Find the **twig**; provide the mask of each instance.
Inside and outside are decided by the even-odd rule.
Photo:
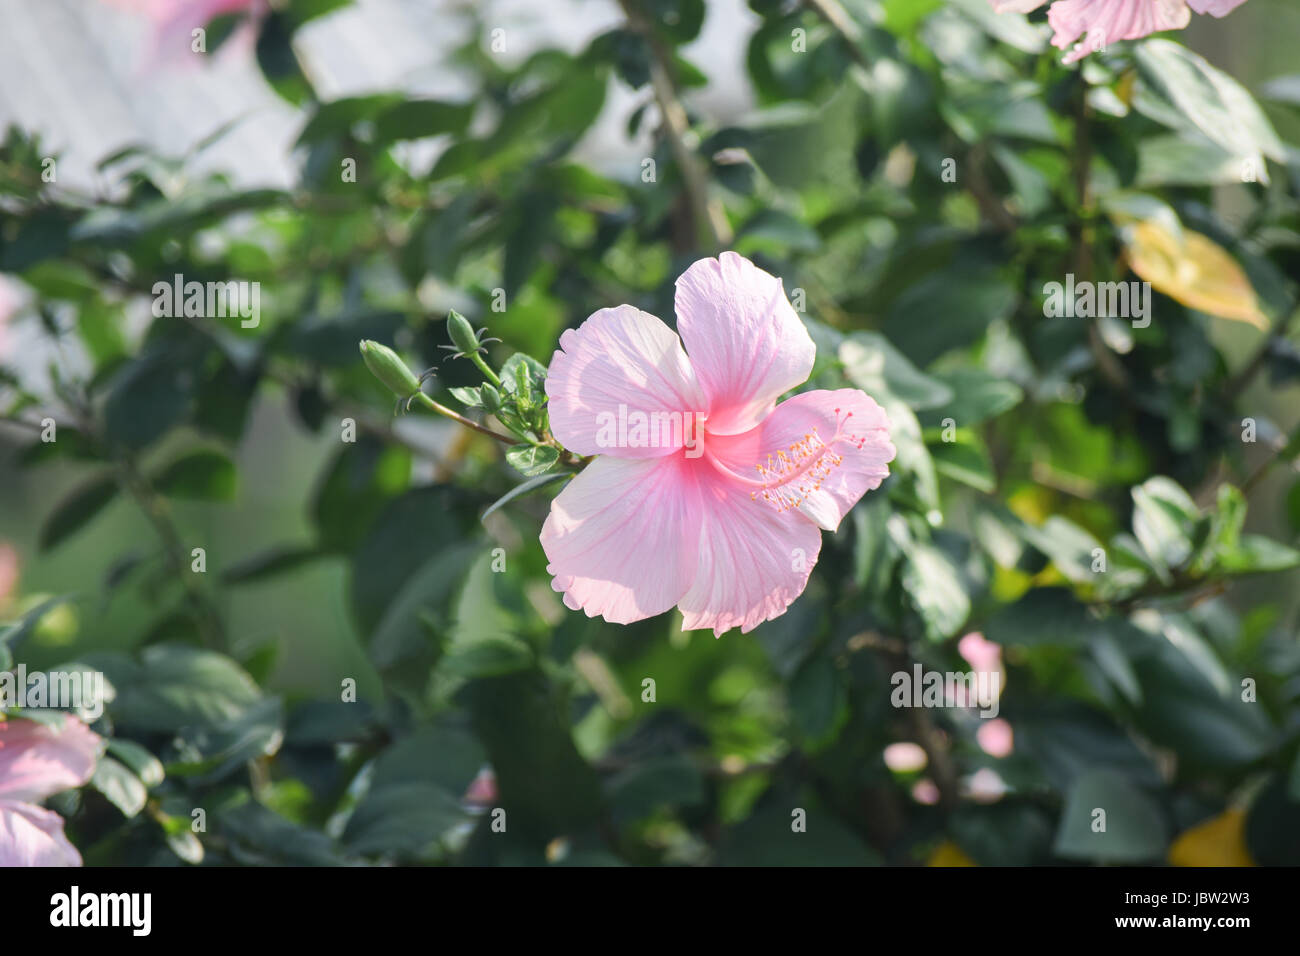
[[[729,246],[734,236],[720,202],[709,197],[708,179],[703,164],[687,142],[690,133],[689,120],[681,99],[672,64],[672,57],[633,0],[619,0],[631,28],[644,38],[651,50],[650,76],[655,99],[662,117],[662,126],[684,184],[697,241],[709,251],[718,251]]]

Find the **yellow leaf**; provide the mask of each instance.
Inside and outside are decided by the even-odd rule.
[[[954,843],[950,841],[945,841],[934,850],[927,862],[928,867],[973,867],[978,865],[972,860]]]
[[[1173,842],[1168,854],[1169,863],[1176,866],[1203,867],[1247,867],[1255,865],[1246,847],[1244,835],[1245,811],[1237,809],[1230,809],[1218,816],[1210,819],[1184,832]]]
[[[1131,226],[1127,236],[1129,265],[1135,273],[1158,291],[1191,308],[1226,319],[1248,322],[1266,331],[1270,323],[1260,309],[1255,292],[1243,270],[1227,251],[1204,235],[1184,229],[1181,239],[1154,220],[1145,220]]]

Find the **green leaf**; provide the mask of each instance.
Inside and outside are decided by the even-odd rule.
[[[801,735],[806,739],[808,752],[817,752],[818,745],[829,741],[837,729],[848,715],[848,699],[847,690],[831,658],[825,654],[816,654],[806,660],[790,681],[789,692],[791,711]]]
[[[170,764],[167,770],[170,776],[190,778],[196,785],[218,781],[253,760],[278,753],[283,739],[283,707],[279,698],[263,698],[229,719],[212,722],[201,728],[184,730],[178,735],[177,746],[187,758]]]
[[[1230,153],[1255,160],[1257,174],[1263,183],[1269,180],[1262,156],[1286,163],[1286,151],[1268,119],[1251,94],[1234,79],[1179,43],[1159,38],[1150,38],[1136,45],[1136,58],[1141,83],[1134,103],[1138,109],[1161,122],[1182,127],[1189,124]]]
[[[1078,777],[1068,791],[1057,831],[1054,850],[1061,857],[1112,863],[1135,863],[1153,861],[1163,857],[1168,841],[1167,826],[1159,807],[1144,791],[1116,772],[1109,770],[1089,770]],[[1096,811],[1104,811],[1104,819]]]
[[[610,778],[605,789],[611,808],[618,819],[625,821],[641,820],[658,811],[669,808],[679,809],[698,806],[704,802],[706,795],[703,777],[696,765],[684,754],[668,754],[638,762]]]
[[[792,796],[766,801],[753,813],[724,834],[719,853],[719,862],[725,866],[833,866],[838,867],[877,866],[882,862],[879,856],[829,811],[811,806],[809,800]],[[806,810],[806,832],[797,832],[792,827],[794,809]]]
[[[959,572],[942,550],[932,545],[918,542],[905,549],[902,577],[903,586],[921,618],[926,636],[931,640],[940,640],[953,636],[968,619],[971,609],[971,602]]]
[[[18,621],[0,626],[0,646],[9,649],[17,648],[26,637],[33,632],[48,612],[57,606],[70,602],[75,595],[67,594],[60,596],[52,597],[42,601],[35,607],[25,613]]]
[[[506,459],[516,470],[527,477],[531,477],[543,474],[549,471],[559,462],[559,451],[554,446],[540,445],[520,445],[511,446],[506,453]]]
[[[103,510],[115,497],[119,488],[116,477],[112,472],[105,472],[74,491],[59,503],[45,521],[41,529],[37,547],[42,551],[50,550],[74,534]]]
[[[170,734],[185,726],[216,728],[242,715],[261,699],[261,692],[250,676],[231,659],[215,652],[184,646],[163,644],[145,648],[138,663],[116,657],[100,665],[118,692],[110,708],[114,720],[121,729]]]
[[[366,535],[372,524],[393,498],[405,491],[409,483],[411,468],[411,453],[399,445],[388,445],[370,435],[362,435],[355,444],[345,444],[333,460],[315,492],[310,510],[320,535],[321,546],[328,551],[351,552]]]
[[[1219,555],[1218,567],[1230,574],[1238,574],[1282,571],[1300,566],[1300,551],[1260,535],[1243,535],[1237,547],[1221,551]]]
[[[171,497],[212,501],[231,500],[235,497],[237,485],[237,473],[235,465],[225,454],[213,451],[198,451],[178,458],[155,476],[154,481],[156,489]]]
[[[147,787],[153,788],[163,782],[165,775],[163,765],[154,755],[137,743],[121,738],[109,738],[107,745],[108,752],[125,764],[141,781]]]
[[[476,387],[453,387],[448,390],[461,404],[468,408],[479,407],[483,405],[480,389]]]
[[[996,481],[991,460],[983,444],[974,433],[967,431],[957,431],[958,440],[953,442],[939,441],[928,446],[938,473],[986,493],[993,493],[996,489]]]
[[[990,419],[998,417],[1018,405],[1024,399],[1023,391],[1015,383],[975,367],[964,367],[933,376],[934,380],[947,385],[951,392],[951,398],[945,403],[920,411],[918,416],[926,426],[942,426],[944,418],[950,418],[960,428],[972,428]]]
[[[362,800],[349,819],[341,840],[351,852],[361,854],[389,853],[418,858],[448,833],[471,819],[456,797],[439,787],[423,783],[405,783],[373,788]]]
[[[180,356],[172,350],[162,350],[129,364],[124,372],[116,381],[106,401],[104,409],[105,434],[109,440],[136,451],[147,446],[187,416],[192,395],[192,379],[188,370],[179,364]]]
[[[1194,524],[1199,517],[1199,510],[1186,492],[1170,479],[1158,476],[1132,489],[1132,495],[1135,505],[1133,520],[1134,533],[1148,555],[1159,567],[1169,569],[1178,568],[1189,559],[1193,551]]]
[[[324,557],[326,552],[316,546],[279,546],[260,552],[227,567],[222,573],[222,582],[227,585],[254,583],[292,571],[306,564]]]
[[[548,484],[570,478],[572,475],[566,472],[543,474],[532,478],[516,486],[492,504],[483,514],[480,518],[485,519],[500,508],[517,498],[524,496]]]
[[[138,776],[121,763],[110,757],[103,757],[97,762],[90,784],[102,794],[128,818],[136,816],[144,807],[148,798],[146,786]]]
[[[363,634],[372,639],[406,584],[434,557],[451,551],[478,524],[474,521],[475,501],[463,491],[449,486],[434,485],[411,490],[388,504],[351,555],[351,604]],[[444,572],[458,581],[463,571],[463,566],[458,572]]]
[[[459,134],[464,132],[473,115],[475,103],[455,103],[433,100],[406,100],[397,103],[380,113],[374,120],[376,139],[382,143],[404,140],[415,140],[449,133]]]
[[[940,406],[952,400],[954,393],[951,387],[938,379],[921,371],[881,335],[870,332],[854,332],[841,345],[839,354],[849,380],[879,401],[883,393],[889,393],[916,410]]]

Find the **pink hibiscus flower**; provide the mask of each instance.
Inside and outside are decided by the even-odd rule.
[[[55,793],[85,785],[92,775],[99,752],[100,738],[78,719],[67,714],[62,729],[23,719],[10,719],[0,723],[0,867],[27,866],[81,866],[80,854],[64,835],[62,819],[55,813],[36,804]]]
[[[680,338],[658,319],[629,305],[597,311],[577,329],[563,333],[546,382],[553,434],[565,447],[581,455],[599,455],[556,498],[540,535],[555,587],[569,607],[616,624],[637,621],[678,606],[685,630],[712,628],[716,636],[735,626],[745,632],[783,613],[803,590],[821,547],[820,527],[832,531],[866,491],[879,487],[894,456],[886,415],[873,399],[857,389],[807,391],[777,405],[777,397],[808,380],[816,348],[777,279],[734,252],[694,263],[677,281],[675,303]]]
[[[1190,21],[1191,11],[1222,18],[1246,0],[1054,0],[1048,12],[1048,21],[1054,32],[1052,44],[1063,50],[1082,38],[1066,55],[1064,62],[1071,63],[1114,42],[1143,37],[1156,32],[1185,28]],[[1044,4],[1048,0],[991,0],[996,12],[1028,12]]]

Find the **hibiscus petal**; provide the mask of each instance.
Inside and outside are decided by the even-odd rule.
[[[709,433],[736,434],[752,428],[769,412],[778,396],[806,381],[814,367],[815,347],[807,331],[785,296],[782,282],[734,252],[723,252],[719,258],[698,260],[676,282],[675,305],[678,327],[698,379],[709,399]]]
[[[62,817],[52,811],[27,804],[0,800],[0,867],[31,867],[80,866],[82,862],[80,855],[64,834]]]
[[[82,786],[92,775],[100,747],[100,738],[83,723],[71,715],[67,715],[61,729],[34,721],[14,718],[0,723],[0,798],[16,801],[37,802],[55,793]]]
[[[1242,4],[1246,0],[1187,0],[1192,10],[1199,14],[1207,14],[1217,17],[1223,17]]]
[[[672,459],[655,460],[600,457],[591,463],[555,498],[541,533],[541,544],[547,556],[554,590],[564,593],[565,605],[622,625],[661,613],[676,605],[694,577],[702,517],[696,475],[700,462],[680,455]]]
[[[835,531],[843,517],[867,491],[876,489],[888,474],[888,466],[896,451],[889,437],[886,413],[875,401],[858,389],[806,391],[780,404],[759,426],[739,436],[710,436],[705,450],[730,473],[761,484],[756,494],[760,502],[783,512],[795,508],[823,529]]]
[[[1184,28],[1189,24],[1191,13],[1185,0],[1056,0],[1048,10],[1048,21],[1054,32],[1052,44],[1064,50],[1078,38],[1084,37],[1064,58],[1064,62],[1070,63],[1119,40],[1136,39],[1156,32]]]
[[[777,510],[751,497],[751,491],[716,473],[705,473],[700,483],[704,519],[700,538],[698,568],[691,587],[678,604],[683,616],[683,630],[712,628],[716,637],[735,626],[747,633],[765,621],[780,616],[802,592],[820,551],[821,532],[810,522]]]
[[[599,454],[627,458],[662,457],[683,446],[683,435],[693,434],[683,416],[702,414],[706,407],[705,398],[677,335],[657,318],[630,305],[597,311],[576,329],[564,331],[551,363],[546,382],[552,433],[568,450],[584,455]],[[635,437],[636,415],[662,424],[647,430],[643,442]],[[619,430],[620,414],[625,425]]]

